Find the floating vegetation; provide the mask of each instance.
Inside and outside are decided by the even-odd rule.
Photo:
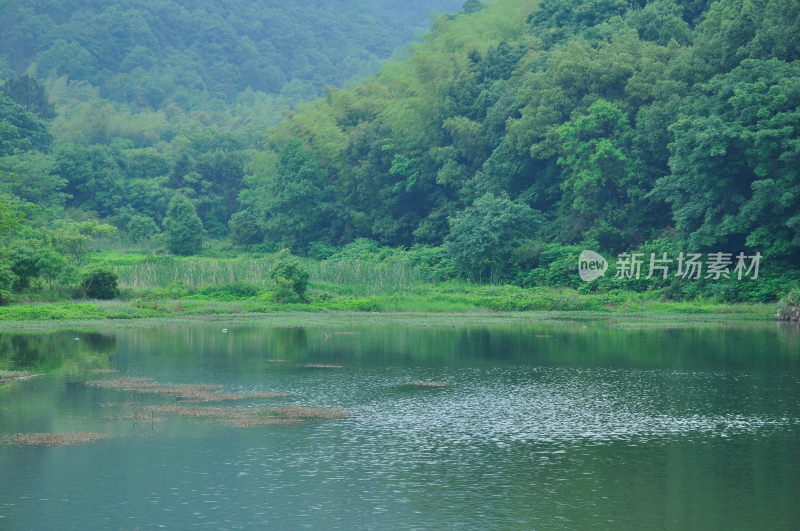
[[[299,366],[303,368],[318,369],[341,369],[345,368],[341,365],[329,364],[307,363],[309,364],[302,364]]]
[[[0,441],[10,444],[21,446],[65,446],[81,444],[87,444],[99,440],[111,438],[110,434],[87,432],[89,433],[20,433],[1,437]]]
[[[427,388],[443,388],[452,386],[452,384],[447,383],[443,382],[429,381],[412,381],[407,384],[412,387]]]
[[[270,392],[264,393],[221,393],[222,386],[217,385],[177,384],[164,384],[156,382],[148,378],[119,378],[117,379],[101,380],[86,382],[87,386],[105,389],[169,396],[184,400],[198,402],[232,401],[245,399],[262,398],[277,398],[293,396],[291,394]]]
[[[298,424],[310,420],[341,419],[346,417],[346,412],[333,408],[319,408],[303,406],[290,406],[267,408],[206,407],[198,406],[166,405],[168,406],[152,406],[146,409],[152,413],[174,414],[186,417],[206,419],[210,421],[240,427],[249,427],[263,425],[286,424]]]
[[[16,381],[21,381],[31,379],[40,376],[40,374],[33,374],[23,371],[14,371],[0,370],[0,384],[3,384]]]

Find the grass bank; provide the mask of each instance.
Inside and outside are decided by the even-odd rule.
[[[426,284],[391,293],[366,295],[358,286],[324,283],[312,283],[306,303],[282,304],[274,301],[269,290],[259,291],[240,284],[224,285],[187,290],[177,294],[169,290],[153,290],[139,293],[129,292],[125,299],[106,301],[98,300],[19,303],[0,308],[0,321],[130,319],[247,315],[278,313],[432,313],[519,312],[591,312],[601,314],[684,314],[734,316],[758,319],[775,319],[777,304],[729,304],[699,300],[684,302],[663,301],[652,293],[614,292],[599,294],[583,294],[568,288],[521,288],[513,286],[487,286],[451,281],[438,284]]]
[[[620,289],[594,293],[568,287],[523,287],[508,285],[477,284],[460,280],[441,280],[435,267],[416,264],[406,259],[355,257],[324,261],[302,260],[310,279],[304,302],[282,303],[276,299],[270,272],[274,266],[275,255],[221,258],[205,257],[180,258],[131,253],[97,253],[92,260],[109,264],[119,276],[121,296],[112,301],[70,300],[58,295],[22,297],[9,306],[0,307],[0,322],[122,320],[192,318],[214,316],[248,316],[264,314],[324,313],[422,313],[426,314],[508,312],[589,312],[601,315],[641,314],[654,315],[713,315],[755,319],[775,319],[778,304],[758,303],[728,303],[715,299],[698,298],[688,301],[669,301],[662,290],[639,291]]]

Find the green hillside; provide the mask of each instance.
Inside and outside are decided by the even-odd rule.
[[[376,71],[377,64],[427,26],[430,12],[458,10],[461,4],[453,0],[373,1],[356,0],[287,2],[243,0],[208,2],[122,0],[118,1],[74,0],[55,2],[11,1],[0,7],[0,63],[3,76],[33,70],[38,77],[66,76],[71,80],[89,81],[103,98],[155,109],[171,104],[187,110],[199,108],[214,100],[231,101],[244,90],[308,97],[319,94],[326,85],[337,86],[354,77]]]
[[[80,266],[84,247],[125,248],[177,254],[262,253],[284,249],[318,260],[354,255],[371,261],[406,260],[437,278],[580,289],[587,292],[650,291],[661,298],[771,302],[800,280],[800,110],[800,2],[783,0],[687,2],[469,0],[460,13],[438,17],[432,29],[402,57],[383,66],[378,75],[342,89],[328,88],[322,98],[289,111],[284,110],[328,83],[340,83],[352,74],[344,64],[371,64],[367,56],[390,51],[362,16],[378,20],[400,39],[400,19],[419,21],[420,9],[389,10],[389,3],[336,2],[314,16],[334,16],[343,48],[321,48],[327,31],[312,20],[285,15],[306,5],[278,6],[296,30],[314,41],[282,39],[293,51],[267,50],[270,40],[252,36],[280,18],[240,10],[242,3],[174,9],[186,23],[159,25],[161,4],[127,8],[87,2],[83,17],[129,23],[124,8],[142,13],[143,21],[124,27],[148,30],[150,38],[96,23],[114,36],[112,50],[100,51],[110,40],[86,28],[77,15],[56,17],[57,9],[10,4],[1,22],[21,35],[11,40],[3,31],[7,71],[25,69],[47,77],[43,86],[34,80],[8,78],[0,105],[0,182],[5,193],[3,222],[9,290],[24,291],[30,285],[76,285],[78,274],[58,265],[58,256],[73,256]],[[761,256],[760,278],[675,278],[675,266],[668,278],[615,278],[613,258],[624,251],[677,259],[680,253],[730,253],[730,274],[738,256]],[[611,275],[584,285],[576,274],[577,256],[585,248],[612,258]],[[66,72],[67,60],[45,61],[62,42],[77,42],[92,58],[82,72]],[[40,29],[40,37],[25,45],[22,34],[22,21]],[[153,61],[125,70],[126,58],[139,52]],[[154,100],[138,96],[151,81],[162,88]],[[235,50],[252,41],[252,64]],[[214,39],[200,30],[205,26],[220,34]],[[40,22],[45,11],[58,25]],[[51,258],[32,256],[32,247]]]

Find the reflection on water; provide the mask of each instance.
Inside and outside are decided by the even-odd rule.
[[[30,368],[47,375],[0,389],[0,433],[100,431],[116,437],[81,447],[0,447],[0,528],[85,527],[343,527],[501,527],[505,528],[602,527],[797,528],[800,524],[796,495],[800,490],[800,356],[796,330],[769,323],[707,325],[627,329],[592,323],[415,328],[392,325],[337,328],[273,328],[255,324],[227,325],[228,334],[215,325],[169,326],[88,334],[78,332],[0,336],[0,369]],[[291,425],[238,428],[173,417],[162,423],[129,422],[119,416],[154,399],[146,395],[85,386],[84,381],[112,377],[144,377],[175,384],[219,384],[226,393],[291,393],[290,397],[247,399],[240,407],[303,404],[347,410],[348,418]],[[444,382],[446,387],[412,387],[409,382]],[[119,375],[96,374],[93,369],[118,370]],[[340,365],[342,369],[307,368]]]

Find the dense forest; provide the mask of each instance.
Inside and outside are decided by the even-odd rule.
[[[582,248],[608,253],[759,252],[763,255],[762,278],[750,282],[602,279],[581,289],[660,289],[669,297],[719,296],[727,300],[772,301],[799,279],[796,264],[800,256],[800,1],[793,0],[620,0],[466,1],[459,12],[436,17],[432,30],[374,76],[337,89],[330,87],[372,69],[425,20],[430,2],[303,2],[262,9],[243,1],[188,6],[177,1],[105,3],[75,0],[52,3],[9,2],[0,12],[0,72],[5,80],[0,98],[0,188],[5,261],[0,267],[1,283],[23,291],[33,279],[58,284],[71,263],[80,263],[97,237],[192,255],[214,245],[258,253],[283,249],[324,260],[348,244],[380,253],[380,247],[412,249],[447,276],[516,284],[578,287],[575,262]]]

